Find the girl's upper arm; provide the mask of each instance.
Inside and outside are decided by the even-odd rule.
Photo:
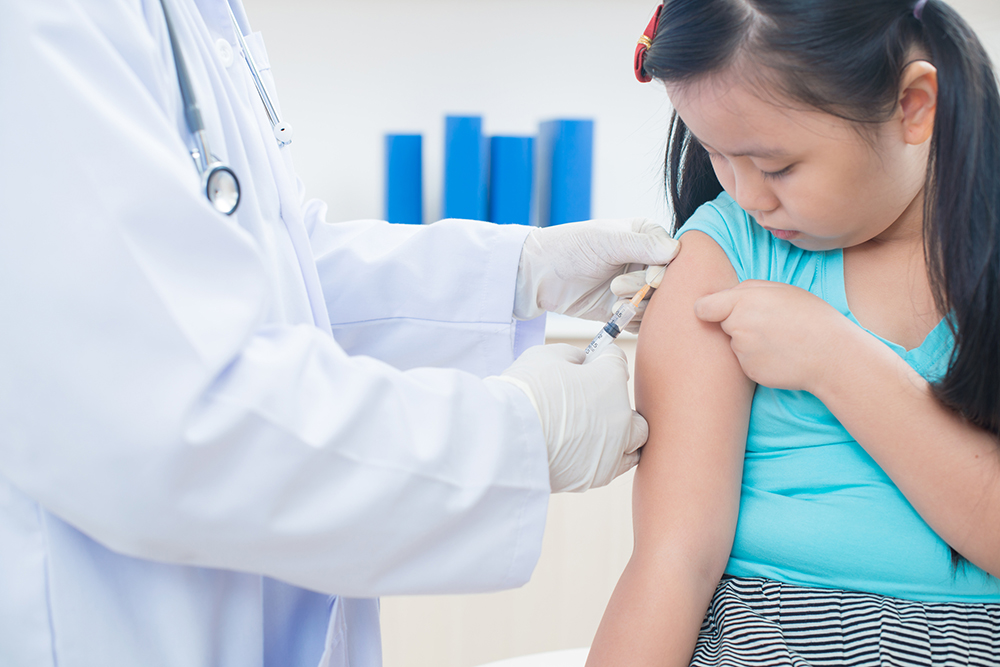
[[[635,558],[662,562],[664,556],[690,558],[714,586],[725,568],[735,531],[749,412],[755,385],[744,374],[720,324],[702,322],[694,316],[694,302],[702,296],[735,286],[739,280],[725,253],[711,237],[697,230],[684,234],[682,250],[669,267],[644,316],[637,350],[635,388],[637,409],[649,422],[650,434],[635,477],[634,502]]]
[[[681,251],[670,265],[643,318],[636,357],[636,400],[638,409],[649,422],[650,434],[633,481],[634,551],[610,601],[588,657],[588,667],[626,664],[636,666],[688,665],[694,650],[702,620],[729,557],[738,513],[743,454],[754,384],[746,378],[720,325],[703,323],[693,315],[697,298],[737,285],[738,279],[724,252],[708,235],[694,231],[684,234]]]

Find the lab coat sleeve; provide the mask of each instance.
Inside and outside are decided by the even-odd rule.
[[[111,549],[139,558],[263,574],[312,590],[348,596],[490,590],[519,585],[527,579],[538,556],[549,489],[541,427],[529,400],[516,389],[452,369],[400,370],[368,356],[349,356],[328,333],[312,326],[267,321],[275,294],[256,242],[235,221],[210,210],[181,137],[163,34],[152,34],[142,3],[42,1],[0,5],[0,90],[17,104],[0,105],[0,141],[9,157],[0,169],[0,294],[4,323],[0,353],[0,473],[48,510]],[[373,298],[394,291],[378,282]],[[223,124],[234,121],[220,105]]]
[[[543,343],[545,321],[519,322],[512,317],[515,284],[521,248],[530,228],[516,225],[500,225],[468,220],[444,220],[431,225],[394,225],[381,221],[356,221],[333,224],[325,223],[326,205],[313,199],[304,208],[334,334],[348,352],[374,356],[403,369],[418,366],[459,367],[482,376],[500,373],[528,346]],[[374,291],[374,286],[393,285],[391,290]]]

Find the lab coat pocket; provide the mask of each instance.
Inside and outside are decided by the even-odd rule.
[[[343,600],[338,596],[333,599],[329,623],[325,643],[325,648],[318,667],[348,667],[349,661],[346,632],[346,622]]]

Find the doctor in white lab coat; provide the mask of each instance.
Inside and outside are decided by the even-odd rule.
[[[214,150],[240,178],[243,201],[230,218],[212,210],[198,182],[160,0],[1,0],[0,5],[0,563],[0,665],[7,667],[233,667],[379,664],[378,595],[483,591],[518,586],[528,579],[539,553],[549,492],[605,483],[634,462],[646,425],[628,407],[623,357],[613,353],[581,367],[579,353],[557,346],[521,350],[541,340],[520,322],[548,309],[605,318],[613,301],[606,284],[630,262],[662,265],[677,249],[666,234],[639,221],[612,221],[538,230],[453,220],[416,228],[372,221],[327,225],[323,203],[304,199],[287,147],[278,146],[240,50],[225,0],[168,0]],[[274,97],[266,53],[237,0],[231,0],[237,21]]]

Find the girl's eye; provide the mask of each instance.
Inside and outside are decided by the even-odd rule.
[[[765,180],[776,179],[780,178],[788,174],[791,170],[794,165],[788,165],[788,166],[778,171],[772,172],[762,171],[763,176]]]
[[[717,159],[723,157],[720,153],[714,151],[699,142],[700,147],[704,150],[712,161]]]

